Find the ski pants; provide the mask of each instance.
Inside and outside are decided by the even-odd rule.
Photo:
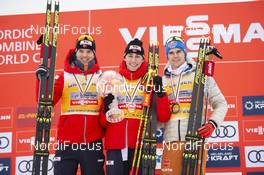
[[[64,145],[59,145],[61,149],[57,149],[55,153],[54,162],[54,175],[74,175],[76,174],[78,169],[78,165],[80,165],[81,173],[81,175],[104,175],[104,158],[102,141],[96,141],[98,142],[94,142],[85,144],[77,144],[67,145],[67,147]]]
[[[181,175],[182,165],[182,157],[183,155],[185,142],[180,141],[177,141],[173,142],[169,142],[164,146],[165,142],[163,145],[163,153],[161,165],[161,175]],[[202,172],[201,175],[205,175],[206,165],[206,160],[207,152],[204,148],[204,151],[202,163],[202,169],[201,167]],[[200,175],[200,169],[201,161],[199,161],[198,166],[198,173],[194,175]],[[200,154],[201,156],[202,149],[200,149]]]
[[[107,174],[108,175],[129,175],[130,171],[131,171],[133,162],[134,154],[135,149],[129,148],[128,151],[128,159],[127,161],[123,161],[122,157],[121,150],[118,149],[114,150],[107,150],[106,170]],[[139,175],[141,175],[141,166],[139,168]],[[141,163],[139,164],[141,165]]]

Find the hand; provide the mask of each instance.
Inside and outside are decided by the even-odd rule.
[[[209,138],[212,134],[216,128],[214,124],[213,125],[212,121],[210,121],[203,126],[198,129],[198,133],[201,137],[205,138]]]
[[[156,77],[153,77],[154,91],[157,95],[157,96],[162,97],[164,96],[163,89],[162,77],[158,76],[154,76]]]
[[[42,76],[48,77],[48,73],[49,71],[47,67],[41,64],[41,66],[40,64],[36,71],[36,76],[39,78]]]
[[[113,94],[109,93],[105,98],[104,96],[104,112],[105,114],[108,110],[109,112],[109,106],[113,101],[115,97],[114,98]]]

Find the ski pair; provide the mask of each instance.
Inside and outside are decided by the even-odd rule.
[[[200,43],[198,51],[198,55],[195,73],[193,89],[192,94],[192,98],[189,116],[188,124],[187,133],[185,137],[186,144],[184,147],[183,157],[182,164],[182,170],[181,175],[197,175],[198,171],[198,167],[200,170],[200,174],[202,174],[202,166],[204,146],[204,139],[198,135],[197,130],[201,127],[202,123],[202,118],[204,110],[204,96],[205,98],[204,91],[205,93],[206,76],[213,76],[213,72],[214,62],[208,59],[211,58],[210,54],[213,54],[222,59],[222,57],[217,50],[212,46],[210,46],[210,37],[201,37]],[[207,93],[206,102],[206,106],[208,101],[208,95]],[[207,114],[205,113],[205,119]],[[200,161],[200,167],[198,165]]]
[[[156,98],[155,93],[153,93],[153,77],[158,75],[159,50],[159,47],[157,43],[156,44],[150,43],[148,53],[148,69],[146,74],[143,78],[143,84],[145,84],[146,90],[144,98],[142,118],[141,118],[138,131],[136,146],[134,154],[133,162],[131,171],[129,175],[137,175],[140,167],[141,157],[142,159],[142,173],[146,175],[151,175],[155,173],[156,161],[156,136],[155,134],[157,126],[157,116],[152,114],[156,111]]]
[[[53,26],[51,31],[51,12],[52,0],[48,0],[47,3],[46,15],[45,32],[43,36],[43,54],[42,52],[43,57],[41,66],[49,69],[48,74],[41,74],[38,78],[40,82],[39,89],[38,104],[36,118],[36,128],[34,150],[32,175],[40,175],[40,172],[42,172],[42,175],[46,175],[48,173],[49,147],[51,122],[52,103],[53,97],[53,89],[54,81],[55,65],[56,53],[58,34],[59,7],[59,1],[57,0],[55,2],[55,9],[53,15]],[[50,43],[50,36],[52,33],[52,40]]]

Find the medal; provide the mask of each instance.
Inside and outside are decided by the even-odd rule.
[[[86,84],[87,84],[85,89],[84,91],[81,85],[81,84],[78,79],[75,75],[74,73],[73,75],[78,86],[77,86],[79,90],[80,93],[79,100],[80,105],[84,105],[88,102],[85,101],[89,99],[87,98],[86,94],[87,90],[88,90],[92,83],[91,84],[94,75],[93,73],[89,80],[87,80]]]
[[[176,114],[180,112],[180,106],[178,96],[181,82],[182,72],[179,77],[177,88],[175,91],[174,86],[174,85],[172,77],[172,74],[170,78],[171,78],[171,85],[173,93],[173,95],[175,103],[174,102],[171,106],[171,110],[172,114]]]
[[[178,113],[180,111],[180,107],[179,103],[173,103],[171,107],[171,112],[174,114]]]
[[[128,103],[127,106],[128,111],[132,112],[135,111],[136,107],[136,104],[132,103]]]
[[[126,97],[127,97],[126,100],[126,106],[128,111],[130,112],[134,112],[136,109],[136,104],[134,102],[135,97],[141,82],[141,77],[137,82],[135,89],[133,90],[131,96],[129,93],[128,88],[126,83],[125,83]],[[124,80],[126,82],[125,78],[123,76]]]

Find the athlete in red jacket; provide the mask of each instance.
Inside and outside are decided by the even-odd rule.
[[[107,156],[106,167],[108,175],[128,175],[131,170],[134,152],[136,146],[137,138],[140,122],[142,115],[143,111],[144,91],[140,90],[140,86],[142,82],[142,77],[146,74],[147,70],[147,64],[144,58],[144,51],[141,40],[135,39],[130,42],[127,47],[125,51],[124,59],[121,64],[119,72],[124,78],[126,86],[135,87],[133,88],[126,88],[125,87],[126,91],[121,93],[123,95],[118,97],[118,105],[124,113],[125,119],[120,122],[116,123],[110,123],[107,121],[105,116],[101,115],[101,121],[102,125],[106,128],[105,143],[105,148],[107,151]],[[169,104],[167,95],[160,91],[157,95],[157,106],[161,109],[157,111],[158,120],[161,122],[165,122],[169,120],[170,114]],[[109,109],[108,105],[112,102],[114,96],[110,94],[104,98],[104,112],[107,112]],[[159,83],[162,85],[161,77],[157,77]]]
[[[71,175],[76,174],[79,163],[80,165],[82,174],[89,175],[103,175],[104,173],[103,167],[104,160],[102,140],[104,133],[99,121],[99,117],[101,108],[102,100],[98,95],[96,88],[96,83],[100,74],[100,72],[95,53],[95,41],[90,35],[82,35],[77,40],[75,49],[70,50],[65,60],[64,71],[55,77],[54,91],[53,106],[61,99],[62,100],[61,107],[61,115],[59,118],[57,133],[57,138],[60,144],[61,144],[56,151],[54,161],[54,175]],[[37,74],[48,73],[47,68],[40,66],[37,70]]]

